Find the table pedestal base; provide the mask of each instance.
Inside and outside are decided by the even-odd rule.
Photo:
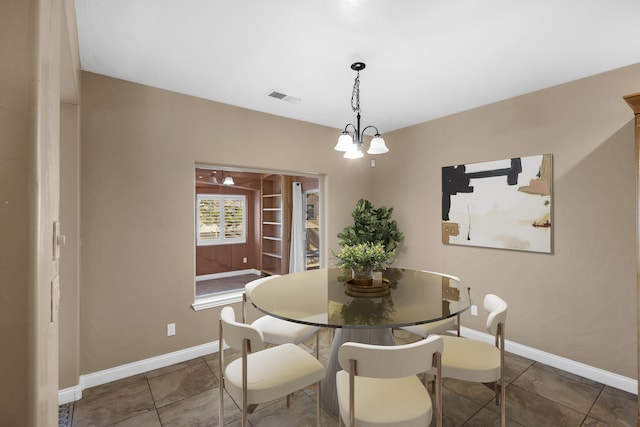
[[[321,402],[325,410],[334,414],[339,414],[339,407],[337,399],[336,384],[336,374],[340,369],[338,358],[338,351],[341,345],[346,342],[355,342],[379,345],[395,345],[392,329],[388,328],[374,329],[337,328],[333,339],[331,351],[326,369],[326,376],[322,383],[321,392]]]

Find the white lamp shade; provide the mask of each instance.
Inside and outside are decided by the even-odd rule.
[[[355,144],[352,144],[352,147],[346,152],[345,153],[343,157],[349,159],[357,159],[363,157],[364,155],[361,150],[360,147]]]
[[[367,152],[369,154],[381,154],[386,153],[390,150],[386,147],[384,139],[378,134],[372,139],[370,146],[370,147]]]
[[[339,138],[337,143],[335,147],[334,148],[335,150],[340,151],[347,152],[354,145],[352,137],[350,136],[348,132],[343,132]]]
[[[226,176],[223,181],[223,185],[233,185],[235,184],[232,177],[230,176]]]

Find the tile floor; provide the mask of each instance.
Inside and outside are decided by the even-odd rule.
[[[217,353],[85,390],[82,399],[73,404],[72,427],[99,426],[139,427],[174,426],[218,426],[219,371]],[[636,426],[637,396],[541,364],[509,353],[506,358],[507,402],[508,426]],[[499,426],[499,409],[494,403],[492,390],[482,385],[445,379],[443,391],[444,426]],[[259,406],[250,417],[250,424],[254,426],[295,427],[315,425],[315,392],[311,388],[296,393],[288,410],[283,399]],[[225,398],[225,426],[240,426],[240,411],[228,394]],[[324,330],[321,335],[321,359],[325,364],[330,348],[330,333]],[[322,411],[322,426],[338,426],[338,420],[335,415]],[[418,338],[402,331],[395,331],[397,342],[404,343]],[[311,339],[308,345],[310,351],[315,342]],[[238,355],[230,352],[227,361]]]

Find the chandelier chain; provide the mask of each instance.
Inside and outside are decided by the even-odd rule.
[[[371,140],[367,154],[380,154],[387,153],[389,150],[386,145],[376,126],[370,125],[361,129],[360,90],[360,71],[365,69],[366,65],[362,62],[356,62],[351,65],[351,69],[357,73],[353,87],[351,99],[351,108],[356,114],[356,121],[353,123],[348,123],[339,137],[336,145],[334,149],[345,153],[343,156],[348,159],[355,159],[363,157],[362,147],[363,145],[363,135],[368,129],[372,129],[376,132]]]
[[[359,76],[359,72],[358,70],[356,79],[355,80],[352,93],[351,102],[352,111],[357,112],[355,113],[360,113],[360,97],[359,99],[360,93],[359,87],[360,83]],[[355,103],[354,105],[354,101],[355,99]]]

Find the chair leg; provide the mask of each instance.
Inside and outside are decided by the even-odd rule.
[[[286,406],[288,410],[290,408],[290,404],[291,396],[293,394],[287,394],[286,399]]]
[[[243,407],[242,420],[242,427],[248,427],[248,415],[245,407]]]
[[[499,381],[500,401],[500,417],[501,427],[506,427],[506,395],[505,372],[505,353],[504,355],[505,347],[505,341],[504,332],[505,326],[502,322],[498,326],[500,334],[500,338],[499,342],[500,348],[500,377]]]
[[[504,386],[503,382],[503,378],[501,378],[500,381],[499,389],[500,393],[500,419],[501,427],[506,427],[506,389]]]
[[[431,392],[435,394],[436,381],[436,377],[433,375],[428,373],[424,373],[423,376],[423,382],[424,386],[428,389],[428,385],[431,384]]]
[[[432,364],[436,369],[435,379],[433,380],[434,388],[434,392],[436,403],[436,427],[442,427],[443,418],[442,399],[442,378],[441,357],[441,353],[437,352],[433,354],[433,360]]]
[[[316,344],[315,353],[316,359],[320,360],[319,359],[319,331],[320,333],[319,329],[316,333]]]
[[[224,396],[223,398],[224,391],[224,387],[223,385],[224,379],[221,374],[221,377],[219,383],[220,384],[219,391],[219,427],[223,427],[224,421]]]
[[[243,292],[242,297],[242,323],[247,323],[246,309],[247,299],[246,292]]]
[[[354,396],[355,382],[355,374],[357,371],[357,361],[353,359],[350,359],[349,384],[349,427],[355,427],[355,400]]]
[[[219,391],[219,427],[223,427],[224,421],[224,357],[224,348],[223,329],[222,322],[220,319],[219,324],[219,340],[220,346],[219,353],[218,357],[220,370]]]
[[[243,339],[242,352],[242,427],[248,427],[248,398],[247,387],[248,383],[247,374],[247,359],[249,351],[249,341],[247,338]]]
[[[500,406],[500,423],[501,427],[506,427],[506,392],[505,388],[502,383],[502,378],[494,383],[494,389],[496,394],[495,399],[496,406]]]
[[[317,427],[321,427],[320,419],[321,409],[321,405],[320,401],[321,395],[321,384],[319,380],[316,384],[316,400],[317,420]]]

